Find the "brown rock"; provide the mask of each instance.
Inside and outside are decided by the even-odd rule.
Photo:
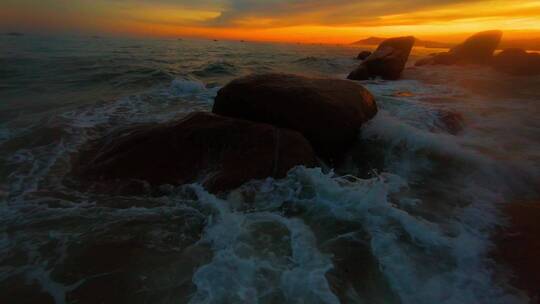
[[[457,62],[462,63],[484,64],[489,63],[493,56],[494,51],[496,50],[502,37],[502,32],[497,30],[487,31],[478,33],[468,38],[466,41],[450,50],[450,54],[456,58]]]
[[[514,75],[521,76],[527,76],[536,75],[540,74],[540,53],[529,53],[522,49],[506,49],[494,57],[492,64],[495,69],[502,72]]]
[[[74,175],[81,177],[85,184],[96,189],[106,191],[132,184],[134,180],[143,180],[152,186],[164,184],[180,184],[200,182],[212,192],[220,192],[235,188],[252,179],[259,179],[269,177],[284,177],[290,168],[299,165],[314,166],[318,162],[308,141],[297,132],[278,128],[270,125],[215,115],[207,112],[196,112],[177,122],[162,125],[138,127],[120,134],[111,135],[89,150],[82,152],[80,157],[74,161]],[[122,189],[131,190],[135,187],[127,186]]]
[[[300,76],[285,74],[266,74],[262,75],[253,75],[237,79],[231,82],[219,91],[214,103],[213,112],[222,115],[271,124],[280,127],[295,130],[303,134],[311,143],[318,154],[327,158],[339,157],[346,151],[357,138],[358,131],[362,124],[372,118],[377,112],[377,107],[373,97],[366,89],[355,83],[346,80],[309,78]]]
[[[356,68],[356,69],[349,73],[348,77],[346,78],[353,80],[366,80],[372,78],[372,76],[367,67],[363,63]]]
[[[431,65],[444,65],[467,64],[487,64],[491,62],[494,52],[497,48],[502,37],[502,32],[495,30],[493,31],[487,31],[478,33],[468,38],[461,44],[453,48],[448,52],[439,53],[429,57],[418,60],[415,64],[416,66]]]
[[[372,54],[364,60],[358,68],[349,74],[348,79],[359,80],[364,80],[378,76],[379,76],[387,80],[395,80],[399,78],[405,66],[415,41],[415,38],[411,36],[403,37],[391,38],[382,42]]]
[[[462,132],[464,127],[464,120],[463,116],[459,113],[451,111],[442,110],[438,114],[439,121],[438,125],[444,130],[453,135],[456,135]]]

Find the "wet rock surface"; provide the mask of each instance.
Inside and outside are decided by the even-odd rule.
[[[317,154],[326,158],[335,158],[340,156],[355,142],[360,127],[377,113],[377,107],[374,99],[370,92],[358,84],[344,80],[334,79],[312,78],[288,74],[264,74],[262,75],[253,75],[237,79],[229,83],[219,91],[214,103],[213,112],[221,115],[270,124],[283,128],[291,129],[299,132],[307,138],[314,148]]]
[[[362,62],[359,67],[349,74],[348,79],[357,80],[365,80],[370,78],[381,77],[386,80],[395,80],[399,79],[406,64],[415,41],[414,37],[410,36],[387,39],[380,44],[377,49]]]
[[[162,125],[137,127],[109,136],[83,153],[75,160],[73,175],[82,179],[84,187],[102,192],[144,193],[146,187],[168,184],[179,185],[188,183],[199,182],[212,192],[219,192],[233,189],[250,180],[271,177],[283,177],[289,169],[298,165],[313,166],[317,164],[315,155],[309,143],[297,132],[278,128],[270,125],[215,115],[207,112],[194,113],[179,121]]]
[[[418,60],[415,64],[416,66],[431,65],[445,65],[468,64],[490,64],[494,53],[497,48],[498,47],[502,37],[502,32],[495,30],[476,33],[467,39],[462,43],[449,50],[449,52],[439,53],[423,59]]]

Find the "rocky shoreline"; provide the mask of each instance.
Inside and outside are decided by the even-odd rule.
[[[236,79],[220,89],[216,97],[212,112],[195,112],[180,120],[161,125],[139,126],[110,134],[87,147],[72,162],[73,170],[70,176],[85,191],[126,194],[144,193],[168,184],[177,185],[199,183],[212,193],[223,194],[253,179],[282,178],[295,166],[317,167],[323,164],[332,168],[337,167],[358,138],[361,127],[375,116],[378,110],[374,96],[360,84],[352,81],[328,78],[311,78],[288,74],[259,74]],[[495,258],[510,267],[517,277],[512,282],[517,287],[527,291],[533,303],[539,303],[540,267],[535,255],[540,249],[540,228],[537,223],[540,213],[538,204],[510,204],[503,210],[510,220],[510,225],[496,241]],[[446,65],[488,65],[498,71],[519,76],[540,74],[540,55],[522,50],[511,49],[495,54],[503,33],[496,31],[490,31],[474,35],[448,52],[435,54],[416,62],[415,66]],[[347,78],[353,80],[365,80],[377,77],[387,80],[398,80],[405,67],[415,40],[412,36],[387,39],[372,53],[362,52],[357,58],[363,61]],[[444,114],[452,134],[460,133],[462,119],[459,113]]]
[[[110,135],[87,149],[73,163],[73,175],[81,180],[84,188],[107,192],[116,192],[124,194],[145,192],[143,188],[168,184],[178,185],[199,182],[214,194],[234,189],[252,179],[263,179],[267,177],[282,178],[292,168],[299,165],[313,167],[319,164],[318,159],[330,164],[338,163],[347,150],[351,148],[358,137],[359,127],[377,114],[377,108],[373,95],[359,84],[344,80],[311,78],[286,74],[264,74],[249,76],[232,81],[218,92],[212,113],[196,112],[181,120],[162,125],[136,127]]]

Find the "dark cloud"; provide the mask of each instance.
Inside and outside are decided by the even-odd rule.
[[[419,11],[455,4],[466,3],[485,2],[490,0],[351,0],[194,0],[102,0],[114,5],[121,4],[127,6],[165,6],[178,9],[195,9],[219,11],[220,15],[216,18],[197,25],[222,27],[239,26],[249,23],[244,21],[257,19],[266,21],[260,24],[264,27],[272,27],[302,25],[354,26],[361,25],[368,26],[376,23],[383,16],[398,14],[415,13]],[[61,0],[43,0],[47,1],[63,1]],[[256,26],[252,23],[248,26]]]
[[[370,26],[419,24],[437,21],[450,21],[467,18],[482,17],[502,17],[489,15],[494,10],[488,10],[484,13],[477,11],[455,10],[431,16],[434,10],[458,4],[475,4],[484,2],[492,6],[493,0],[301,0],[1,0],[0,9],[17,9],[38,14],[50,11],[64,16],[92,15],[98,18],[118,18],[118,20],[133,20],[138,22],[176,26],[269,28],[306,25],[341,26]],[[188,15],[190,11],[217,12],[217,17],[194,18],[184,17],[172,18],[165,13],[162,18],[157,14],[145,14],[146,11],[169,11],[185,11]],[[514,16],[538,16],[538,9],[531,12],[523,11],[515,12]],[[403,15],[398,18],[387,18],[392,15]],[[530,9],[524,6],[523,10]]]
[[[226,26],[237,25],[244,20],[257,18],[267,20],[266,26],[280,26],[314,24],[321,25],[368,25],[383,16],[398,14],[412,13],[433,8],[462,3],[482,2],[487,0],[398,0],[362,0],[358,1],[344,0],[269,0],[265,1],[251,0],[226,0],[220,16],[207,23],[216,26]]]

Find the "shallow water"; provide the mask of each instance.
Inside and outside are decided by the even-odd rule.
[[[294,168],[285,179],[253,181],[223,197],[214,197],[197,184],[180,187],[162,187],[161,192],[129,197],[77,192],[68,177],[70,159],[86,142],[132,124],[175,120],[193,111],[210,110],[217,90],[233,78],[251,73],[284,72],[342,78],[359,63],[353,57],[361,50],[357,47],[192,40],[159,40],[92,38],[0,37],[0,299],[30,298],[37,303],[93,303],[97,302],[174,303],[527,303],[527,299],[505,281],[504,270],[490,259],[491,237],[497,226],[506,223],[497,210],[501,204],[519,200],[540,198],[540,77],[524,79],[501,74],[484,67],[409,67],[399,82],[369,81],[362,82],[376,97],[380,112],[363,130],[345,165],[334,170]],[[415,48],[409,63],[434,50]]]

